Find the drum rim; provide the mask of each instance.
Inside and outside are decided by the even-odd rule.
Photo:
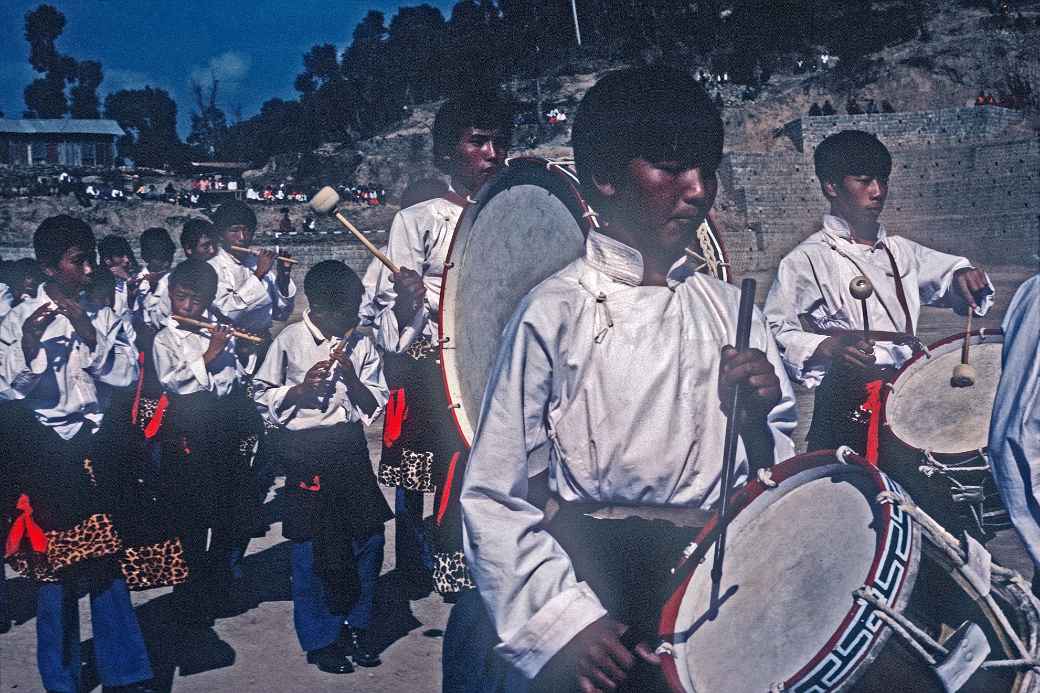
[[[893,587],[889,601],[902,610],[913,592],[905,587],[916,582],[917,566],[921,553],[920,529],[900,510],[890,503],[884,503],[879,512],[885,520],[885,526],[878,530],[878,537],[889,537],[888,541],[879,542],[864,584],[874,583],[886,553],[898,554],[897,549],[891,546],[891,538],[897,519],[907,527],[904,569],[898,584]],[[822,450],[792,457],[771,468],[772,481],[778,483],[805,471],[838,463],[857,466],[866,471],[880,491],[891,491],[905,495],[897,483],[862,456],[851,451],[842,456],[842,451]],[[684,594],[702,559],[714,546],[713,540],[719,516],[716,512],[695,539],[696,550],[681,561],[675,572],[683,572],[683,566],[690,566],[686,574],[673,590],[661,612],[658,634],[662,641],[670,642]],[[856,622],[865,623],[864,614],[872,613],[872,608],[853,598],[851,607],[833,634],[816,655],[783,683],[783,690],[790,690],[825,661],[835,646]],[[836,691],[855,681],[865,665],[873,661],[891,634],[891,628],[879,627],[870,636],[866,645],[861,646],[858,655],[844,665]],[[771,488],[758,479],[753,479],[730,496],[733,518]],[[669,651],[661,654],[661,666],[668,684],[675,693],[684,693],[675,659]]]
[[[902,439],[894,430],[888,417],[889,401],[895,390],[895,385],[913,365],[928,357],[928,352],[963,340],[965,333],[959,332],[931,343],[927,346],[927,350],[915,354],[901,366],[889,384],[883,388],[880,423],[890,436],[901,445],[908,449],[923,452],[924,450]],[[978,456],[978,449],[974,449],[953,453],[937,452],[931,451],[930,454],[937,459],[958,461]],[[981,342],[989,338],[1002,340],[1005,332],[1000,328],[982,328],[970,332],[968,336],[979,338]]]
[[[448,315],[449,297],[454,298],[455,287],[452,281],[455,267],[453,257],[457,248],[472,227],[477,214],[474,210],[482,209],[490,198],[502,190],[512,186],[507,183],[526,170],[545,172],[562,180],[574,198],[570,200],[560,199],[573,215],[585,237],[593,227],[591,210],[578,187],[578,179],[564,164],[542,157],[511,157],[500,171],[483,185],[460,216],[453,233],[446,257],[447,261],[443,275],[438,319],[442,337],[439,347],[440,369],[442,385],[456,430],[467,449],[472,447],[479,411],[471,413],[466,412],[456,381],[449,377],[448,364],[456,367],[453,351],[454,345],[449,346],[443,338],[454,334],[453,316]]]
[[[453,353],[454,347],[444,340],[454,328],[446,309],[455,290],[452,280],[454,267],[453,255],[461,239],[472,226],[474,215],[470,210],[483,207],[490,198],[502,189],[507,179],[518,174],[513,172],[526,169],[546,171],[562,178],[573,196],[572,200],[561,200],[571,212],[585,236],[598,225],[593,211],[581,191],[578,176],[568,167],[573,166],[573,160],[557,160],[532,156],[507,157],[504,167],[481,187],[474,198],[469,198],[470,204],[465,207],[457,222],[448,248],[440,295],[438,322],[442,337],[439,347],[440,369],[443,390],[457,432],[467,450],[472,447],[479,411],[470,413],[465,410],[460,393],[455,392],[457,387],[448,372],[448,364],[457,369]],[[728,284],[733,278],[722,236],[714,220],[714,207],[708,211],[702,223],[719,261],[719,280]]]

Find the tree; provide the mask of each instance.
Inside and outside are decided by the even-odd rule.
[[[412,104],[432,99],[442,94],[448,84],[444,67],[447,58],[440,49],[445,43],[447,33],[445,20],[439,9],[427,4],[415,7],[401,7],[390,23],[387,42],[390,64],[401,88],[399,95],[401,103]]]
[[[70,113],[73,118],[95,119],[100,117],[99,108],[100,104],[97,90],[103,78],[101,63],[94,61],[82,61],[77,64],[76,77],[76,85],[71,88],[70,92],[71,100]]]
[[[204,98],[203,85],[193,80],[192,87],[196,108],[191,115],[191,130],[187,139],[188,144],[198,149],[207,157],[214,157],[227,131],[226,117],[224,113],[217,105],[217,97],[220,80],[212,79],[208,98]]]
[[[97,90],[103,78],[101,64],[96,61],[77,62],[73,57],[58,52],[56,42],[65,28],[66,20],[63,14],[51,5],[44,4],[25,14],[25,37],[30,46],[29,61],[34,70],[43,75],[32,82],[23,92],[29,114],[42,118],[60,118],[70,111],[69,100],[65,94],[66,84],[74,84],[70,92],[72,116],[78,118],[99,118],[99,105]]]
[[[331,44],[322,44],[311,48],[303,57],[304,71],[296,77],[295,88],[303,94],[313,93],[316,89],[342,77],[336,48]]]
[[[165,90],[147,87],[138,90],[121,90],[107,96],[104,103],[105,117],[116,120],[127,134],[118,141],[120,154],[133,160],[137,165],[156,167],[177,167],[188,155],[177,134],[177,105]]]
[[[29,62],[35,71],[45,73],[52,71],[59,66],[60,56],[54,43],[64,30],[66,20],[63,14],[51,5],[43,4],[34,10],[25,14],[25,37],[30,45]]]

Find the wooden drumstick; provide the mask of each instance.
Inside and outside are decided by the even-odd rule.
[[[969,363],[971,331],[973,311],[969,308],[967,316],[964,338],[961,353],[961,363],[955,367],[951,379],[951,385],[954,387],[969,387],[975,384],[977,376],[976,369]]]
[[[867,277],[860,275],[852,279],[849,286],[850,292],[854,298],[861,302],[863,325],[863,336],[864,340],[869,342],[870,338],[870,328],[868,311],[866,301],[873,295],[874,291],[872,284]]]
[[[725,434],[725,442],[720,492],[721,500],[719,514],[720,531],[714,547],[714,559],[711,575],[713,583],[713,590],[717,591],[721,582],[728,522],[729,500],[735,474],[735,466],[741,414],[741,387],[734,387],[731,396]],[[738,315],[736,341],[735,347],[738,352],[746,352],[749,348],[756,283],[754,279],[746,278],[742,281]]]
[[[173,314],[172,317],[180,323],[189,326],[196,327],[202,329],[212,330],[218,327],[218,324],[198,320],[184,316]],[[232,328],[232,335],[238,338],[257,343],[262,343],[265,339],[255,334]]]
[[[259,256],[264,251],[256,248],[235,245],[229,246],[233,250]],[[291,264],[298,264],[298,260],[291,257],[281,256],[276,256],[276,260]]]
[[[346,228],[381,262],[394,274],[399,273],[399,268],[383,253],[336,208],[341,200],[338,194],[331,186],[325,186],[314,195],[308,204],[312,210],[321,215],[332,213],[335,218]]]

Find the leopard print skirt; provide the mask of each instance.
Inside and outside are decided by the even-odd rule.
[[[452,552],[434,552],[434,559],[433,580],[436,591],[443,595],[460,592],[466,589],[473,589],[475,585],[466,565],[463,552],[459,551]]]
[[[183,547],[179,537],[149,545],[128,547],[120,560],[120,568],[127,585],[132,590],[141,590],[183,584],[188,578],[189,572],[188,565],[184,557]]]
[[[395,464],[380,462],[377,478],[381,484],[391,487],[399,487],[409,490],[425,493],[435,493],[435,487],[433,481],[433,452],[423,452],[402,448],[399,461]]]

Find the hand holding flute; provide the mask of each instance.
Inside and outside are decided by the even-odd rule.
[[[197,320],[189,317],[176,314],[173,314],[172,317],[180,323],[184,325],[206,331],[213,335],[218,331],[223,330],[227,333],[227,338],[234,337],[256,343],[261,343],[265,340],[261,336],[225,325]],[[226,345],[227,339],[223,339]]]

